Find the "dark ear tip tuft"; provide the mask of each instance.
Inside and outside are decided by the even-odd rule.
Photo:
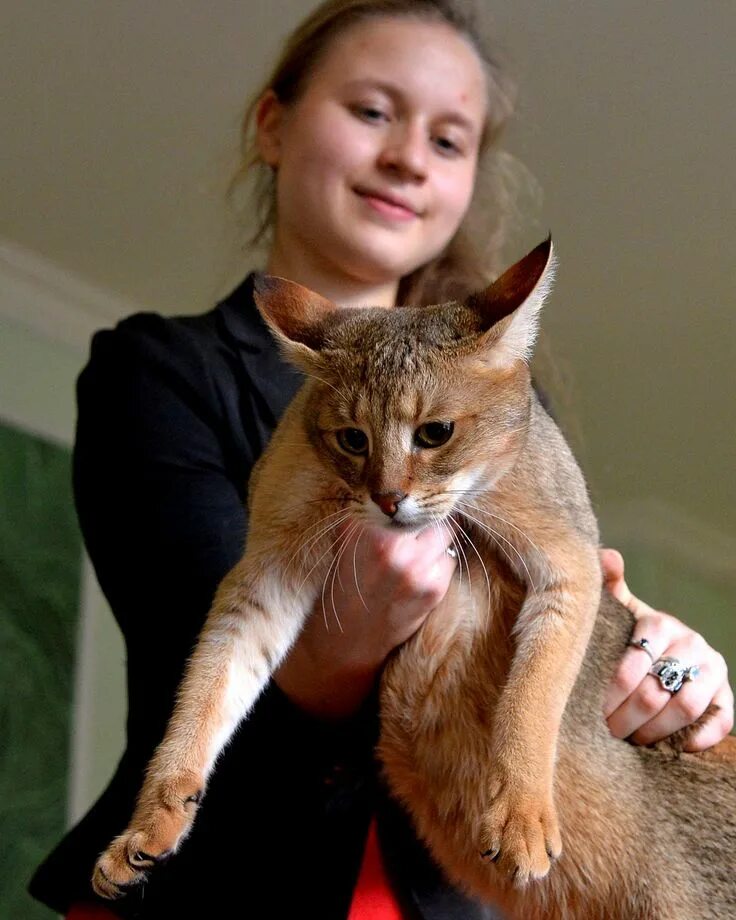
[[[552,248],[552,235],[551,230],[549,230],[547,236],[536,248],[539,253],[548,255]]]
[[[553,247],[551,230],[545,239],[534,248],[521,262],[527,262],[528,267],[535,266],[539,272],[540,276],[549,265],[553,257]]]

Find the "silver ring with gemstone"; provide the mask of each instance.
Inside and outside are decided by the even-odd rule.
[[[656,660],[650,648],[650,644],[649,640],[645,638],[642,638],[637,640],[632,639],[629,643],[630,646],[641,649],[648,655],[654,665]]]
[[[656,660],[649,672],[656,677],[664,689],[674,694],[679,691],[685,682],[696,679],[700,673],[700,669],[697,665],[686,666],[679,659],[672,657],[663,657]]]

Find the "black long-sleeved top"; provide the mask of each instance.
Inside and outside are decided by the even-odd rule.
[[[94,899],[89,882],[96,857],[127,824],[148,761],[165,728],[183,668],[205,618],[218,583],[243,552],[247,525],[246,492],[249,473],[282,413],[300,385],[300,376],[283,362],[253,303],[251,277],[212,311],[199,317],[167,318],[141,313],[94,337],[90,360],[79,379],[77,436],[74,452],[74,496],[85,542],[99,580],[126,640],[128,695],[127,746],[111,782],[92,809],[38,869],[31,883],[31,894],[61,912],[76,900]],[[379,727],[375,694],[356,717],[334,725],[306,716],[271,682],[217,764],[192,831],[176,856],[153,872],[149,881],[120,901],[106,904],[123,916],[149,918],[212,916],[277,920],[307,915],[326,920],[343,920],[347,915],[371,814],[376,813],[387,867],[407,917],[428,920],[485,920],[494,914],[452,890],[415,840],[404,817],[379,785],[372,753]]]

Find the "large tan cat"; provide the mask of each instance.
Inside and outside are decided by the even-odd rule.
[[[565,442],[533,393],[527,362],[534,342],[538,314],[551,279],[551,244],[548,240],[467,303],[418,308],[344,310],[291,282],[265,278],[255,285],[257,305],[289,359],[307,373],[307,382],[285,414],[251,480],[251,525],[245,556],[222,583],[184,678],[175,712],[151,763],[129,827],[99,858],[92,883],[101,895],[115,897],[143,878],[158,859],[176,849],[189,829],[215,760],[300,631],[334,564],[334,526],[347,519],[375,526],[417,529],[439,522],[453,530],[461,564],[444,601],[387,664],[382,681],[380,757],[390,786],[412,816],[418,833],[452,880],[479,896],[501,902],[512,917],[635,920],[736,917],[736,738],[700,756],[637,748],[610,736],[601,717],[603,690],[632,633],[631,615],[601,590],[597,528],[581,473]]]

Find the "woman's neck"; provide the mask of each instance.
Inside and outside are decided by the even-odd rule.
[[[385,283],[372,283],[335,272],[333,267],[328,264],[315,264],[298,253],[286,252],[276,242],[269,256],[266,269],[268,273],[282,277],[302,285],[331,300],[343,308],[351,307],[380,306],[391,307],[395,305],[398,287],[398,280]]]

